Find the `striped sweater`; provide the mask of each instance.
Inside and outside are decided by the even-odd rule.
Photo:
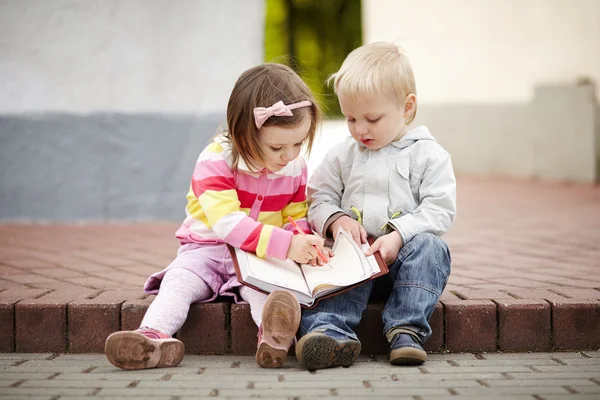
[[[224,141],[222,137],[217,137],[200,155],[196,163],[187,197],[186,218],[176,234],[181,244],[194,243],[226,243],[253,253],[262,258],[269,257],[285,259],[295,230],[287,221],[288,216],[294,218],[305,232],[311,232],[306,219],[307,209],[306,194],[307,168],[304,159],[298,157],[281,170],[276,172],[268,171],[252,172],[240,158],[237,171],[232,171],[230,144]]]

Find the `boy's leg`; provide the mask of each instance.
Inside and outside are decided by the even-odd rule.
[[[258,365],[264,368],[274,368],[281,367],[294,340],[300,321],[301,310],[298,301],[294,295],[284,290],[277,290],[268,295],[268,296],[243,285],[239,291],[242,298],[249,303],[253,320],[259,328],[258,346],[255,358]]]
[[[340,294],[320,300],[314,308],[310,309],[305,309],[303,313],[300,327],[302,336],[314,331],[333,332],[350,339],[358,340],[354,330],[360,321],[369,299],[373,286],[373,280],[369,280],[363,284]]]
[[[390,361],[394,364],[420,364],[426,360],[426,354],[422,348],[422,344],[431,336],[431,328],[428,322],[449,278],[451,258],[447,245],[437,236],[427,233],[417,235],[404,246],[399,253],[396,262],[390,266],[390,276],[394,282],[394,287],[383,311],[384,332],[390,344]]]
[[[108,337],[105,346],[105,353],[109,361],[114,365],[123,369],[134,370],[157,367],[170,367],[178,365],[184,356],[185,348],[182,342],[171,337],[185,322],[191,303],[209,298],[213,292],[204,281],[194,273],[182,268],[175,268],[167,271],[162,281],[159,293],[150,306],[144,317],[140,328],[136,331],[127,331],[115,332]]]
[[[309,370],[313,370],[337,366],[350,366],[356,359],[360,352],[361,346],[353,329],[359,324],[373,287],[372,279],[360,286],[335,296],[320,300],[315,308],[304,310],[301,322],[301,330],[302,336],[296,348],[296,354],[299,361]]]

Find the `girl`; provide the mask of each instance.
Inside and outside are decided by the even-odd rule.
[[[139,330],[115,332],[106,339],[105,352],[109,361],[121,369],[134,370],[156,367],[172,367],[179,364],[184,354],[184,344],[171,336],[184,324],[191,303],[213,301],[219,296],[233,296],[236,302],[249,302],[253,319],[260,329],[256,362],[263,368],[281,367],[300,322],[300,307],[295,297],[287,291],[276,291],[267,296],[242,285],[237,281],[227,244],[255,253],[260,257],[290,258],[299,263],[318,263],[316,246],[323,247],[323,239],[312,235],[295,235],[293,227],[284,223],[290,215],[308,233],[306,193],[307,169],[305,162],[299,155],[302,145],[310,152],[321,113],[310,90],[298,75],[285,65],[265,64],[247,70],[238,79],[232,91],[227,108],[227,131],[217,135],[198,157],[187,198],[186,218],[176,235],[180,243],[177,257],[167,268],[150,276],[143,289],[149,294],[159,293],[146,313]]]

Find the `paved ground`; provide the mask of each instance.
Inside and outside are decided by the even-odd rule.
[[[430,351],[535,351],[600,349],[600,186],[472,177],[461,176],[458,185],[458,215],[455,226],[445,237],[453,254],[453,275],[432,320],[435,333],[428,345]],[[173,234],[177,227],[175,223],[129,224],[116,223],[95,225],[0,225],[0,352],[101,352],[104,339],[111,331],[135,326],[150,300],[140,290],[147,276],[168,264],[177,249]],[[190,314],[187,345],[190,352],[198,354],[215,353],[249,354],[255,346],[255,330],[245,307],[217,305],[194,308]],[[374,305],[367,311],[364,334],[373,336],[363,346],[373,353],[385,352],[378,325],[380,306]],[[37,333],[41,326],[44,330],[44,339]]]
[[[382,357],[362,358],[349,369],[337,368],[310,373],[300,368],[293,358],[280,370],[260,370],[250,356],[187,356],[179,367],[170,369],[156,369],[137,372],[116,370],[102,355],[20,354],[0,354],[0,400],[32,398],[40,400],[60,400],[80,398],[136,398],[175,400],[195,399],[260,398],[296,400],[318,398],[385,398],[423,400],[448,398],[457,399],[520,399],[543,400],[566,399],[600,399],[600,352],[567,353],[481,354],[457,354],[435,355],[422,367],[393,367]]]
[[[600,287],[600,186],[559,184],[466,177],[459,177],[458,192],[458,215],[454,226],[444,238],[450,245],[453,258],[453,270],[448,289],[470,298],[469,290],[487,290],[489,299],[497,296],[496,290],[513,290],[519,294],[523,289],[550,290],[562,296],[577,298],[597,298]],[[148,275],[168,264],[176,251],[174,232],[179,225],[174,223],[38,225],[0,224],[0,290],[28,288],[53,289],[139,289]]]

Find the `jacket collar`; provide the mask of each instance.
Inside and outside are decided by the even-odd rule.
[[[414,128],[410,130],[402,137],[398,140],[392,142],[391,145],[401,149],[409,146],[420,140],[429,140],[436,141],[429,131],[427,127],[421,125]]]

